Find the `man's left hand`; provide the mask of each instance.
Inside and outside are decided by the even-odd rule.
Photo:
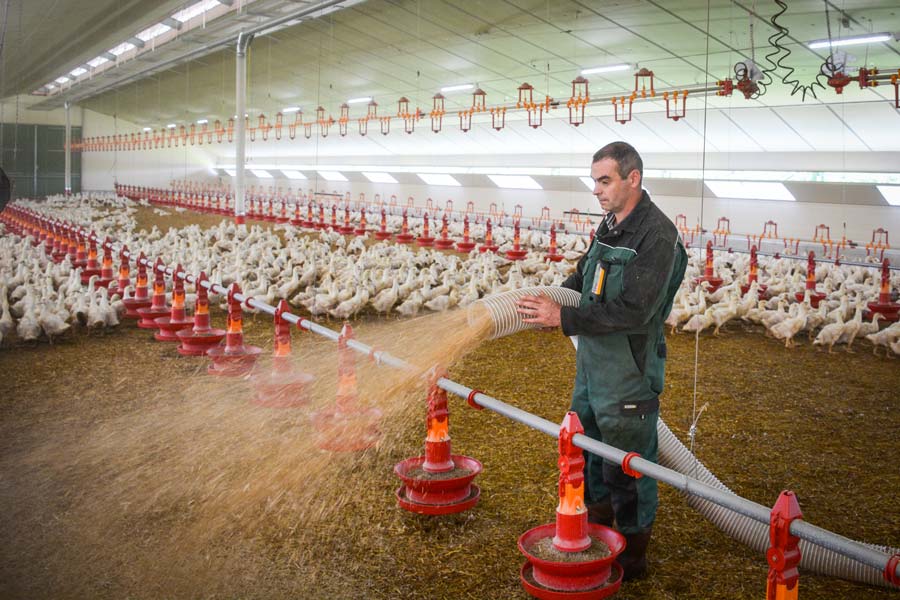
[[[524,296],[519,299],[517,303],[517,312],[523,316],[522,321],[525,323],[538,325],[547,328],[554,328],[560,326],[560,316],[561,306],[550,298],[543,295],[536,296]]]

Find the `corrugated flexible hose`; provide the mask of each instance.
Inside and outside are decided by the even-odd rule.
[[[577,306],[580,299],[580,293],[562,287],[533,287],[519,289],[486,297],[473,304],[487,309],[493,322],[492,339],[507,336],[536,326],[523,323],[520,314],[516,312],[516,302],[520,297],[528,295],[546,295],[562,305]],[[800,540],[801,558],[800,567],[823,575],[837,577],[874,586],[893,587],[884,578],[881,572],[824,547]],[[764,553],[769,545],[769,529],[767,525],[706,500],[688,495],[688,503],[722,531],[758,552]],[[727,492],[732,491],[720,481],[684,446],[663,421],[658,419],[659,464]],[[861,542],[854,542],[890,554],[897,554],[900,549]]]

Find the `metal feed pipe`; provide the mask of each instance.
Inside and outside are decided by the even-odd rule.
[[[721,528],[741,541],[760,551],[768,547],[768,535],[771,512],[769,508],[736,495],[718,481],[680,442],[660,419],[660,463],[665,461],[664,453],[672,450],[677,454],[669,462],[682,467],[683,472],[633,456],[629,458],[629,468],[670,485],[696,499],[697,508]],[[825,574],[859,581],[872,585],[900,587],[900,564],[897,560],[898,549],[867,544],[852,540],[799,519],[791,522],[790,533],[806,543],[800,565]],[[486,408],[555,438],[559,437],[560,425],[446,378],[437,380],[438,387],[467,400],[474,408]],[[627,457],[624,451],[582,435],[576,435],[573,442],[576,446],[610,461],[621,463]],[[356,340],[349,340],[347,346],[378,361],[403,370],[416,371],[412,364]],[[297,326],[336,341],[340,333],[287,312],[282,317]],[[508,299],[504,306],[496,304],[489,311],[515,310],[515,299],[521,295],[538,293],[548,288],[525,288],[504,294]],[[234,294],[241,303],[274,316],[276,308],[243,294]],[[163,272],[171,276],[179,276],[189,283],[198,283],[198,277],[161,266]],[[227,294],[227,288],[207,280],[199,283],[214,293]],[[114,246],[87,232],[82,234],[113,250]],[[705,475],[706,481],[686,475],[689,470]],[[144,263],[153,272],[155,268],[150,259],[145,258]],[[125,256],[132,259],[132,253],[124,252]],[[523,323],[521,329],[531,327]],[[710,508],[707,515],[704,505]]]
[[[246,88],[247,84],[247,52],[255,34],[241,32],[238,36],[236,44],[236,79],[235,156],[235,219],[238,224],[244,224],[246,216],[244,191],[245,167],[245,148],[246,144],[245,133]]]

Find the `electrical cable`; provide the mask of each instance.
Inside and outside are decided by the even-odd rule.
[[[768,40],[771,46],[777,50],[766,57],[775,68],[765,70],[773,72],[782,71],[781,81],[792,87],[791,96],[801,93],[801,101],[805,101],[808,93],[816,100],[816,87],[824,91],[825,85],[820,81],[821,77],[829,78],[824,71],[825,68],[833,68],[833,58],[830,54],[812,83],[805,84],[800,82],[798,78],[793,78],[794,68],[783,63],[791,54],[791,50],[787,47],[781,45],[781,41],[790,34],[789,28],[778,23],[778,19],[787,11],[787,4],[782,0],[773,0],[781,9],[770,18],[770,23],[776,32],[771,35]],[[772,63],[770,56],[778,56],[777,60]],[[826,18],[828,21],[827,3],[826,1]],[[829,37],[830,41],[830,23],[828,23]]]

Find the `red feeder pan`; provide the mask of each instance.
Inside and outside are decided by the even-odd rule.
[[[233,296],[242,292],[238,284],[234,283],[229,287],[228,296],[228,322],[224,346],[211,347],[206,354],[214,361],[208,368],[208,373],[213,375],[230,376],[243,376],[249,374],[262,350],[258,347],[243,344],[242,324],[242,312],[241,303]]]
[[[401,233],[397,234],[396,241],[400,243],[407,244],[413,242],[415,238],[409,231],[407,210],[403,210],[403,217],[401,229]]]
[[[345,211],[344,222],[342,226],[337,228],[340,233],[345,235],[349,235],[354,233],[354,228],[351,224],[350,219],[350,210],[349,205],[345,207]]]
[[[479,252],[482,253],[490,251],[497,253],[499,246],[493,243],[492,228],[491,220],[487,218],[486,224],[485,243],[479,247]]]
[[[364,206],[361,210],[360,217],[359,227],[355,228],[353,231],[357,236],[361,236],[366,234],[368,230],[367,228],[366,211]]]
[[[380,229],[374,233],[375,239],[382,241],[391,239],[393,236],[393,234],[387,230],[386,214],[384,208],[381,211],[381,216]]]
[[[463,240],[456,243],[456,248],[458,252],[467,253],[473,250],[476,244],[470,240],[470,232],[468,214],[465,214],[464,219]]]
[[[706,261],[704,275],[693,279],[694,284],[697,285],[705,281],[709,284],[708,292],[712,293],[718,289],[723,283],[723,279],[715,276],[713,268],[713,255],[712,242],[711,240],[707,242],[706,253]]]
[[[381,434],[379,426],[382,414],[377,408],[361,406],[359,402],[354,361],[351,350],[346,343],[352,337],[352,328],[345,324],[338,339],[338,372],[339,376],[336,403],[311,415],[311,421],[318,433],[317,445],[322,449],[339,452],[350,452],[361,451],[372,447],[379,441]]]
[[[254,376],[255,394],[252,403],[262,406],[273,408],[292,408],[304,405],[308,402],[308,389],[314,378],[312,374],[296,372],[290,362],[291,344],[290,324],[284,320],[283,315],[288,309],[288,304],[283,298],[276,307],[275,318],[275,345],[272,370],[267,373]]]
[[[867,318],[871,319],[874,313],[880,313],[883,317],[885,321],[896,322],[900,316],[900,303],[891,301],[890,277],[889,266],[889,261],[886,257],[882,262],[881,277],[881,284],[878,302],[868,302]]]
[[[453,240],[448,237],[448,221],[445,213],[442,218],[441,237],[434,241],[434,248],[445,250],[453,248],[455,244]]]
[[[159,330],[153,337],[158,341],[164,341],[179,342],[177,335],[178,331],[189,329],[193,326],[193,319],[187,317],[185,307],[185,301],[184,280],[179,276],[183,274],[182,266],[178,264],[173,277],[173,300],[170,315],[165,317],[158,318],[154,320]]]
[[[124,298],[123,302],[126,308],[125,318],[140,318],[139,309],[151,307],[152,302],[148,294],[148,279],[146,271],[145,257],[142,252],[137,262],[138,266],[138,273],[137,284],[135,290],[135,296],[131,298]]]
[[[103,245],[104,250],[100,275],[100,279],[95,283],[99,287],[103,287],[109,289],[110,285],[116,284],[113,268],[113,260],[109,237],[107,237]]]
[[[197,280],[197,298],[192,329],[183,329],[175,332],[180,344],[177,350],[180,354],[190,356],[198,356],[205,355],[209,349],[220,343],[227,333],[222,329],[211,329],[210,324],[209,305],[207,288],[201,283],[208,280],[205,272],[201,272]]]
[[[140,319],[136,326],[143,329],[159,329],[154,319],[164,317],[170,314],[170,307],[166,305],[164,275],[164,267],[160,258],[154,265],[154,292],[150,307],[136,309]]]
[[[544,257],[546,261],[555,262],[559,262],[565,257],[557,252],[558,250],[555,225],[551,223],[550,234],[549,251]]]
[[[758,283],[758,267],[757,250],[756,245],[752,245],[750,252],[750,271],[747,284],[741,286],[741,292],[742,296],[747,294],[753,282],[757,282],[758,298],[766,298],[767,285]]]
[[[396,492],[400,508],[421,514],[440,515],[462,512],[476,505],[480,497],[480,489],[471,482],[482,470],[482,464],[473,458],[459,455],[451,455],[451,442],[449,432],[449,414],[446,391],[436,385],[439,376],[433,375],[428,395],[427,432],[424,456],[407,459],[395,465],[394,472],[404,483]]]
[[[815,266],[814,252],[810,251],[808,255],[806,286],[806,292],[799,292],[795,294],[796,302],[803,302],[807,291],[810,298],[810,303],[813,308],[818,308],[819,304],[827,295],[816,291]]]
[[[565,599],[589,600],[610,597],[620,586],[624,571],[613,561],[625,548],[625,537],[608,527],[588,522],[587,510],[584,504],[584,458],[581,449],[572,444],[574,436],[585,432],[575,412],[569,411],[563,421],[559,436],[559,504],[556,511],[556,522],[531,529],[519,537],[518,546],[527,559],[521,570],[521,581],[527,592],[537,598],[554,600]],[[570,553],[569,558],[576,558],[576,554],[588,551],[593,543],[601,542],[609,548],[609,555],[597,558],[583,553],[583,560],[555,561],[537,555],[538,544],[550,539],[548,546],[560,553]]]
[[[423,228],[423,235],[416,238],[416,244],[421,247],[430,247],[434,246],[435,238],[432,236],[430,236],[429,217],[427,211],[424,215]]]
[[[510,260],[521,260],[525,258],[527,254],[527,250],[520,249],[520,230],[519,221],[517,220],[514,226],[514,244],[513,249],[508,250],[506,253],[506,258]]]

